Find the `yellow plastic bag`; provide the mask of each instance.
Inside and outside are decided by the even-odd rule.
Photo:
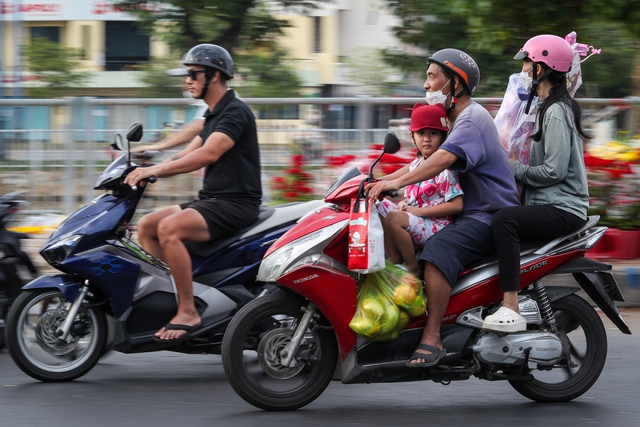
[[[350,328],[359,334],[372,341],[395,340],[407,326],[411,317],[416,317],[423,314],[426,310],[426,303],[420,280],[413,275],[399,268],[387,261],[385,269],[369,275],[361,286],[358,292],[356,313],[350,323]]]

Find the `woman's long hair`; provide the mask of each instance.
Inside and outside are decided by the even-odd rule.
[[[532,139],[539,142],[542,136],[543,123],[545,114],[548,108],[555,103],[561,102],[566,104],[571,110],[573,114],[575,127],[579,134],[585,139],[589,139],[592,137],[586,133],[581,124],[582,109],[578,102],[568,93],[566,82],[566,74],[555,71],[551,71],[547,78],[553,86],[550,91],[549,95],[543,102],[538,114],[538,129],[536,133],[532,135]],[[539,63],[542,67],[544,73],[549,68],[545,63]]]

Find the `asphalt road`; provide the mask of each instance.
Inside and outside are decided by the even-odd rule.
[[[169,352],[129,355],[108,353],[92,371],[80,379],[69,383],[41,383],[25,375],[16,368],[6,350],[0,351],[0,427],[42,426],[63,427],[88,426],[170,426],[174,427],[225,426],[241,427],[246,426],[472,426],[588,426],[624,427],[640,425],[640,402],[638,396],[640,389],[640,309],[624,308],[622,312],[634,335],[623,335],[609,321],[605,320],[609,338],[609,352],[606,366],[600,378],[590,391],[572,402],[557,404],[534,403],[519,395],[505,382],[490,382],[473,379],[445,386],[431,382],[364,385],[346,385],[336,382],[332,383],[322,396],[306,407],[292,412],[269,413],[256,409],[239,398],[227,383],[219,356],[174,354]]]

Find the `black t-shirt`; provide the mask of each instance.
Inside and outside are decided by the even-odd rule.
[[[205,123],[200,135],[204,144],[209,136],[215,132],[223,133],[232,139],[235,144],[215,162],[206,166],[203,182],[203,188],[200,193],[200,199],[215,198],[230,199],[260,204],[262,195],[260,158],[255,117],[249,107],[242,101],[236,98],[233,90],[228,90],[212,111],[208,110],[204,115]]]

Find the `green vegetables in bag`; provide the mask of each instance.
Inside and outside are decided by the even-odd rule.
[[[368,275],[358,292],[358,303],[355,315],[349,325],[352,330],[372,341],[380,341],[396,339],[409,323],[411,317],[418,317],[426,312],[426,303],[420,280],[413,275],[399,268],[387,261],[385,270]]]

